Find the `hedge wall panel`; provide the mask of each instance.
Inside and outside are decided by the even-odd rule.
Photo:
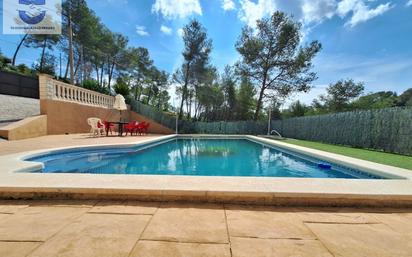
[[[390,108],[375,110],[349,112],[314,116],[308,116],[275,121],[272,122],[272,128],[278,130],[283,136],[292,138],[344,145],[381,150],[388,152],[412,155],[412,108]]]

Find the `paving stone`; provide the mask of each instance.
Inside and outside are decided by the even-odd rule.
[[[410,237],[411,241],[412,239],[412,213],[380,213],[378,214],[374,214],[374,217],[382,223],[388,225],[391,229],[404,235]]]
[[[136,201],[105,201],[99,203],[88,212],[91,213],[105,213],[126,214],[154,214],[159,206],[159,203],[142,202]]]
[[[231,237],[231,246],[233,257],[296,257],[333,257],[323,245],[318,240],[302,240],[280,239],[264,239]]]
[[[0,221],[0,240],[23,241],[44,241],[53,235],[77,217],[89,210],[85,208],[55,207],[43,206],[45,207],[28,207],[12,215],[6,219]]]
[[[319,239],[336,257],[340,256],[351,257],[368,257],[372,256],[387,257],[410,257],[412,252],[412,245],[408,238],[394,231],[384,224],[333,224],[307,223],[307,225],[316,235]]]
[[[0,223],[7,218],[11,217],[12,215],[13,214],[0,213]]]
[[[304,222],[327,223],[351,223],[358,224],[379,223],[379,221],[374,217],[372,213],[365,213],[358,209],[340,208],[306,208],[299,212],[298,213]]]
[[[30,206],[42,206],[61,207],[71,207],[88,208],[92,208],[99,201],[95,200],[66,200],[62,199],[64,200],[38,200],[30,201]]]
[[[216,205],[194,205],[170,204],[161,206],[155,214],[145,231],[142,238],[149,240],[159,240],[181,242],[210,243],[228,243],[228,238],[224,212],[223,207]]]
[[[167,242],[155,241],[143,241],[138,242],[131,254],[130,257],[230,257],[230,248],[228,244],[210,244],[188,243]]]
[[[26,256],[42,243],[40,242],[0,242],[0,256],[5,257],[22,257]]]
[[[69,226],[66,227],[61,231],[42,245],[31,254],[30,257],[110,257],[127,257],[130,253],[150,218],[148,215],[124,215],[102,214],[85,214]]]
[[[314,239],[315,237],[311,232],[304,224],[301,218],[294,209],[265,209],[239,208],[233,207],[226,210],[227,219],[230,236],[243,237],[268,238],[282,238],[305,239]]]
[[[0,200],[0,213],[6,213],[11,214],[28,207],[29,206],[27,202],[23,201],[5,200]]]

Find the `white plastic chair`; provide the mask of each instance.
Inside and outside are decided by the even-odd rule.
[[[102,134],[100,133],[105,133],[105,128],[103,122],[100,120],[102,119],[92,117],[87,119],[87,123],[89,124],[91,128],[90,130],[90,134],[93,136],[97,135],[98,137]],[[100,128],[99,126],[100,123]]]

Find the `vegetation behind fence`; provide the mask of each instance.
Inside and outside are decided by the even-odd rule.
[[[375,149],[393,153],[412,155],[412,108],[387,108],[375,110],[349,112],[314,116],[307,116],[276,121],[272,121],[272,128],[278,130],[282,136],[299,139],[317,141],[328,143],[346,145],[355,147]]]
[[[267,126],[266,122],[243,121],[231,122],[194,122],[190,121],[180,120],[179,123],[179,133],[183,133],[187,134],[191,133],[196,134],[251,134],[266,134]],[[176,121],[175,116],[169,115],[154,108],[136,101],[132,100],[130,103],[132,110],[157,122],[174,130],[176,126]]]
[[[255,135],[262,134],[266,134],[267,128],[267,123],[264,122],[246,121],[224,122],[226,121],[216,122],[196,122],[184,121],[179,123],[179,131],[182,133],[210,134],[250,134]]]
[[[131,110],[135,111],[135,112],[147,117],[167,127],[172,129],[176,129],[175,128],[176,121],[174,116],[166,114],[167,113],[158,110],[153,107],[143,104],[142,103],[135,100],[130,100],[130,102]]]

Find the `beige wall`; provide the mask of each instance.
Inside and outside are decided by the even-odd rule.
[[[119,111],[111,109],[86,105],[70,102],[42,99],[40,102],[40,108],[41,114],[47,114],[47,128],[48,134],[82,133],[89,132],[90,128],[87,122],[87,118],[92,117],[96,117],[103,120],[114,121],[118,121],[120,116]],[[165,134],[169,134],[173,133],[173,130],[163,126],[132,111],[122,111],[122,120],[129,121],[133,120],[150,122],[149,133]]]
[[[41,136],[47,135],[47,115],[41,115],[39,116],[29,117],[17,122],[8,125],[0,129],[0,136],[9,140],[17,140],[36,137]]]

